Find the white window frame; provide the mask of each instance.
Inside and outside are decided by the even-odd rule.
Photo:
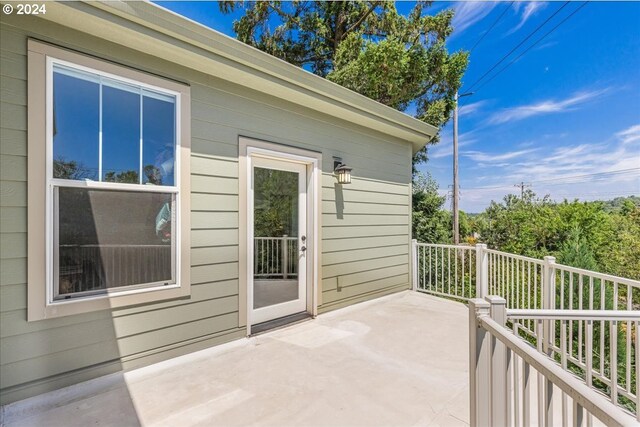
[[[180,273],[176,267],[180,264],[180,251],[175,250],[177,244],[180,240],[180,158],[174,154],[174,186],[151,186],[142,184],[143,172],[139,167],[139,184],[128,183],[106,182],[102,180],[102,78],[140,88],[141,106],[143,99],[143,89],[175,97],[175,144],[174,153],[180,152],[180,93],[91,68],[49,56],[47,56],[47,83],[46,104],[47,124],[46,163],[47,189],[46,212],[47,224],[46,228],[47,238],[47,304],[72,303],[75,298],[101,298],[150,291],[156,289],[175,288],[180,286]],[[176,282],[168,285],[157,283],[141,283],[83,295],[83,292],[71,294],[69,299],[55,299],[59,293],[59,281],[55,266],[59,258],[59,248],[54,237],[58,232],[57,216],[55,199],[55,189],[65,187],[137,192],[156,192],[172,194],[172,220],[172,226],[176,233],[172,235],[172,279]],[[99,166],[98,181],[58,179],[53,178],[53,81],[54,69],[56,65],[75,70],[92,74],[98,77],[100,88],[100,101],[99,156]],[[140,137],[140,164],[142,164],[142,155],[143,143]],[[142,130],[143,114],[140,114],[140,125]]]
[[[28,144],[29,184],[28,317],[29,321],[163,300],[190,295],[190,181],[189,177],[190,149],[190,90],[189,86],[108,62],[35,41],[28,40],[29,74],[28,84],[29,90]],[[175,101],[175,121],[174,186],[142,184],[143,177],[140,169],[140,180],[138,184],[97,181],[53,179],[53,86],[54,64],[95,75],[120,83],[137,86],[142,94],[147,91],[174,97]],[[172,201],[172,279],[171,284],[159,283],[136,284],[120,288],[112,288],[98,292],[69,294],[72,298],[56,299],[55,261],[58,248],[54,248],[54,233],[58,232],[54,220],[58,214],[54,200],[55,189],[64,187],[152,193],[171,193]],[[103,179],[99,172],[98,180]],[[102,142],[101,134],[98,143]]]

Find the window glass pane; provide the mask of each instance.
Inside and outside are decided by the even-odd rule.
[[[102,171],[102,181],[129,183],[139,183],[140,157],[140,94],[106,85],[103,88],[102,122],[103,136]]]
[[[145,284],[175,284],[174,266],[175,246],[173,217],[174,195],[165,193],[115,191],[59,187],[57,191],[56,207],[58,228],[53,247],[58,251],[54,274],[58,281],[57,299],[63,299],[80,292],[103,292],[108,289]]]
[[[174,175],[175,163],[175,104],[174,99],[167,97],[145,95],[143,99],[143,182],[158,185],[175,185]]]
[[[89,79],[93,76],[88,74],[86,79],[79,73],[75,76],[65,72],[67,70],[54,68],[53,79],[53,178],[80,180],[85,179],[98,180],[99,142],[99,84]]]

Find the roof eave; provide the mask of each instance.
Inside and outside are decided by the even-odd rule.
[[[297,67],[150,2],[92,1],[55,3],[48,5],[47,14],[40,17],[92,34],[99,33],[101,37],[152,55],[164,58],[173,57],[176,63],[208,73],[215,65],[216,77],[246,86],[328,114],[410,142],[415,153],[430,141],[437,132],[437,128]],[[105,14],[115,16],[123,20],[120,24],[107,19]]]

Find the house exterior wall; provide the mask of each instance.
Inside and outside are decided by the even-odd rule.
[[[133,368],[242,337],[246,331],[239,318],[239,288],[238,253],[239,234],[238,137],[242,136],[322,152],[322,184],[321,299],[320,312],[409,288],[411,144],[326,115],[215,77],[215,69],[208,75],[33,17],[2,16],[0,30],[1,70],[0,175],[0,403],[4,404],[116,371]],[[191,85],[191,298],[179,299],[27,323],[27,39],[30,37]],[[334,156],[339,156],[353,168],[353,183],[339,188],[332,174]]]

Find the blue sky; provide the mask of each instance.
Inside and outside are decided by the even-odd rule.
[[[448,43],[449,50],[470,50],[500,15],[505,14],[472,52],[462,92],[472,88],[476,93],[461,100],[460,119],[460,172],[461,208],[469,212],[481,212],[492,200],[498,200],[508,193],[519,193],[516,183],[524,182],[540,195],[549,194],[556,200],[579,198],[583,200],[607,199],[633,194],[640,195],[640,2],[591,2],[583,7],[492,80],[492,73],[473,87],[479,78],[542,23],[562,7],[552,19],[495,69],[499,71],[581,6],[582,2],[542,2],[435,2],[433,12],[446,8],[455,8],[454,33]],[[214,2],[157,2],[163,6],[231,36],[233,16],[222,15]],[[439,183],[442,194],[448,192],[452,182],[451,127],[449,123],[442,131],[441,143],[430,149],[430,161],[420,168],[431,173]],[[402,2],[397,5],[401,12],[411,10],[413,2]]]

